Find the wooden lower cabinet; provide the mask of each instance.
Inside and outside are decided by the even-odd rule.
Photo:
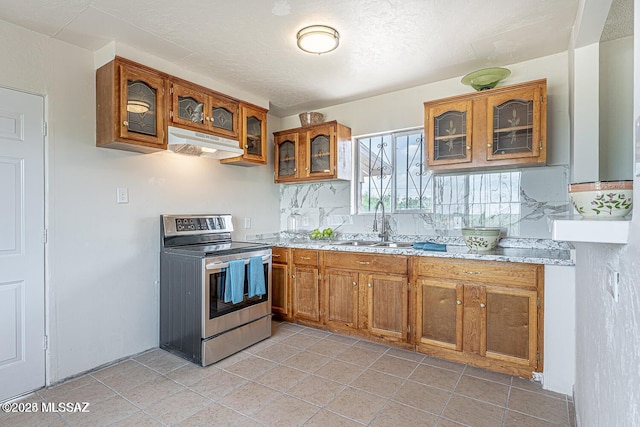
[[[531,372],[542,372],[543,266],[531,264],[498,263],[470,261],[425,259],[418,261],[415,300],[415,342],[417,350],[427,354],[518,376],[531,377]],[[438,276],[429,277],[435,271]]]
[[[292,320],[290,290],[290,270],[288,260],[289,248],[273,247],[272,250],[272,312],[275,318],[282,320]]]
[[[433,356],[512,375],[531,378],[532,372],[542,372],[544,277],[544,265],[366,253],[292,249],[283,253],[274,251],[273,278],[273,312],[283,319],[421,352]]]
[[[322,324],[323,322],[321,307],[319,259],[319,251],[293,249],[292,252],[293,263],[292,268],[292,314],[294,319],[303,321],[303,323]]]
[[[327,252],[324,257],[324,277],[323,284],[326,326],[329,330],[362,336],[366,338],[406,344],[408,340],[408,310],[409,294],[408,290],[407,257],[403,256],[362,254],[338,252]],[[392,266],[393,274],[384,273]]]

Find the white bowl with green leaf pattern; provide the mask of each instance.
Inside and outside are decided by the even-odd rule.
[[[569,193],[572,203],[579,214],[586,219],[619,219],[624,217],[632,211],[633,181],[629,180],[623,181],[601,181],[571,184],[569,186]]]
[[[500,228],[492,227],[466,227],[462,229],[462,235],[466,245],[473,251],[489,251],[495,249],[500,238]]]

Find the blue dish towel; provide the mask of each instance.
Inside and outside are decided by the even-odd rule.
[[[263,261],[261,256],[257,256],[255,257],[251,257],[249,261],[248,280],[249,289],[248,294],[249,298],[258,295],[259,296],[263,296],[266,292],[263,265]]]
[[[412,245],[414,249],[418,249],[432,251],[446,252],[446,245],[444,244],[440,244],[432,242],[416,242]]]
[[[244,291],[244,284],[245,280],[244,275],[245,271],[244,264],[245,266],[244,260],[235,260],[228,263],[225,281],[224,303],[231,302],[235,304],[243,301]]]

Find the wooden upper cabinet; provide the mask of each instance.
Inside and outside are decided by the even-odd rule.
[[[472,162],[472,101],[456,101],[451,103],[431,106],[425,109],[425,120],[427,131],[427,144],[428,150],[427,159],[429,165],[441,165]]]
[[[295,182],[336,179],[343,180],[351,180],[352,170],[351,129],[336,122],[332,121],[315,125],[281,131],[274,133],[274,152],[275,162],[274,177],[276,183]]]
[[[238,129],[239,115],[239,102],[230,98],[225,97],[210,90],[179,80],[173,79],[171,83],[171,102],[170,121],[172,125],[200,130],[231,139],[237,139],[239,135]]]
[[[451,171],[475,168],[488,169],[507,166],[529,166],[546,164],[547,145],[546,140],[546,79],[481,91],[455,97],[431,101],[424,103],[427,163],[432,171]]]
[[[240,127],[239,131],[240,147],[244,150],[244,154],[240,156],[221,160],[221,163],[232,164],[240,166],[254,166],[267,164],[267,110],[256,106],[241,102],[240,105]]]
[[[166,149],[165,120],[165,91],[166,81],[161,74],[151,69],[117,57],[117,58],[101,67],[96,72],[96,109],[97,125],[96,146],[114,148],[139,152],[150,152]]]

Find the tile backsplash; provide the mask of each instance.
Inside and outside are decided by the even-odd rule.
[[[428,197],[431,207],[420,211],[387,214],[391,234],[457,236],[463,226],[497,226],[502,227],[506,236],[549,239],[550,233],[546,216],[567,213],[573,210],[568,197],[569,170],[567,166],[553,166],[549,167],[528,168],[497,172],[493,171],[469,174],[433,175]],[[281,231],[299,231],[330,227],[341,233],[371,233],[373,222],[373,213],[351,214],[352,191],[350,182],[332,181],[313,183],[280,185],[280,195]]]

